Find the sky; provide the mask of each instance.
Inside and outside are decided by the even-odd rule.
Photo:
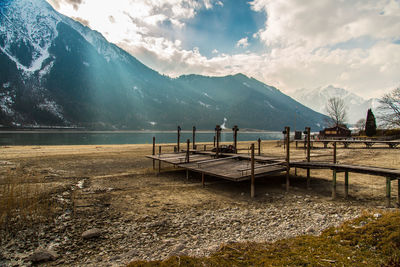
[[[47,0],[57,11],[77,20],[102,34],[106,39],[124,49],[146,65],[163,74],[175,77],[185,74],[198,74],[210,76],[220,76],[241,73],[276,87],[288,95],[299,89],[312,89],[331,85],[342,88],[366,98],[379,97],[400,85],[400,0],[112,0]]]

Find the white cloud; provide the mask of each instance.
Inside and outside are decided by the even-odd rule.
[[[90,27],[103,33],[109,41],[116,43],[150,67],[160,72],[174,77],[183,74],[194,73],[219,76],[241,72],[274,86],[287,93],[303,87],[314,88],[330,84],[347,89],[366,97],[378,97],[384,92],[400,84],[400,45],[392,43],[400,38],[400,2],[395,0],[355,0],[351,1],[311,0],[306,2],[299,0],[254,0],[250,3],[255,11],[265,11],[267,17],[266,26],[252,36],[265,44],[265,50],[258,53],[246,52],[228,55],[213,51],[211,58],[207,58],[200,53],[198,48],[184,49],[181,42],[186,36],[179,36],[163,31],[162,24],[169,24],[173,33],[184,27],[187,20],[193,18],[201,8],[211,8],[224,5],[221,1],[209,0],[198,1],[192,0],[169,0],[159,1],[137,0],[120,0],[117,4],[111,1],[87,0],[81,2],[78,9],[63,0],[58,3],[60,11],[72,17],[78,17],[89,22]],[[249,45],[247,36],[237,42],[235,46],[245,48]],[[111,15],[115,23],[110,20]]]
[[[400,78],[395,73],[400,71],[400,45],[392,44],[400,35],[400,5],[398,1],[392,0],[365,0],[343,1],[319,0],[300,1],[296,0],[275,1],[267,0],[254,0],[251,4],[255,10],[263,10],[268,14],[265,28],[259,31],[257,35],[271,51],[267,56],[269,64],[266,71],[269,77],[275,77],[281,86],[288,91],[303,87],[316,87],[331,84],[346,88],[366,97],[379,96],[383,90],[388,89],[400,83]],[[369,40],[370,45],[365,46],[361,45],[356,41],[364,39]],[[365,45],[365,40],[360,42]]]
[[[245,37],[241,39],[236,43],[236,47],[240,47],[245,48],[249,46],[248,39],[249,38]]]

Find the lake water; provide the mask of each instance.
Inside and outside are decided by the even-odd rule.
[[[139,131],[93,132],[65,131],[0,131],[0,145],[87,145],[114,144],[148,144],[152,143],[152,137],[156,136],[156,143],[176,143],[177,139],[177,133],[170,131],[161,132],[161,131],[152,132],[144,131]],[[281,132],[242,132],[238,131],[238,141],[256,141],[259,137],[263,140],[277,140],[282,139],[283,135]],[[213,142],[214,132],[202,132],[198,131],[196,134],[196,142]],[[231,142],[233,139],[233,133],[230,131],[221,133],[221,142]],[[181,131],[181,142],[184,143],[188,139],[192,140],[192,132]]]

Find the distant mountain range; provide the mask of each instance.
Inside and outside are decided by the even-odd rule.
[[[230,127],[236,124],[243,128],[273,130],[280,130],[287,125],[299,128],[310,126],[317,131],[322,127],[324,116],[304,106],[275,88],[241,74],[222,77],[208,77],[197,75],[187,75],[174,79],[160,74],[144,65],[135,58],[115,45],[110,43],[99,33],[57,12],[45,0],[1,0],[0,5],[0,123],[3,127],[56,126],[83,127],[90,129],[175,129],[178,124],[183,128],[191,128],[194,124],[199,129],[212,129],[226,119],[225,126]]]
[[[344,89],[335,87],[330,85],[326,87],[321,87],[313,89],[300,89],[296,91],[292,95],[296,100],[318,112],[325,114],[326,112],[326,106],[330,98],[334,97],[338,97],[344,100],[345,104],[347,108],[347,122],[351,124],[355,124],[359,119],[366,119],[368,109],[372,108],[374,112],[379,104],[378,99],[373,98],[369,99],[365,99],[359,96]]]

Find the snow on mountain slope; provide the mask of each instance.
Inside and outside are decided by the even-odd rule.
[[[316,111],[321,113],[326,114],[326,106],[330,98],[334,97],[338,97],[344,100],[345,104],[347,108],[347,122],[351,124],[356,123],[359,119],[366,118],[367,110],[370,108],[372,108],[374,112],[378,105],[377,99],[370,99],[366,100],[363,98],[342,88],[338,88],[331,85],[325,87],[321,87],[313,89],[299,89],[292,94],[292,96],[301,103]]]
[[[126,55],[120,52],[121,50],[114,46],[109,44],[100,33],[91,30],[87,27],[69,18],[58,13],[44,0],[13,0],[0,3],[0,50],[16,63],[19,69],[29,73],[44,69],[43,62],[50,57],[48,50],[58,35],[57,27],[58,23],[63,22],[70,26],[78,32],[91,44],[95,47],[99,54],[103,55],[106,60],[117,59],[127,61]]]

